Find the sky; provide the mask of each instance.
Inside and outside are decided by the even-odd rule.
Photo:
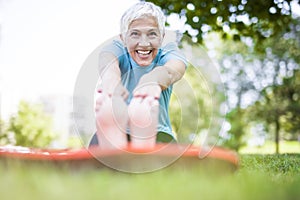
[[[85,60],[94,49],[110,38],[119,34],[119,21],[124,11],[139,0],[111,0],[107,1],[89,0],[0,0],[0,96],[2,105],[1,112],[10,112],[12,108],[20,99],[33,100],[42,95],[56,94],[67,95],[72,95],[76,78],[81,67]]]

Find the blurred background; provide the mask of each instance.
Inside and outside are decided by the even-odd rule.
[[[167,27],[183,35],[182,48],[188,56],[199,58],[199,66],[189,67],[185,77],[194,93],[186,93],[180,89],[186,98],[180,107],[175,95],[172,99],[170,113],[174,130],[183,141],[201,138],[209,131],[213,123],[219,123],[220,129],[213,141],[218,145],[233,149],[242,153],[271,153],[300,152],[300,68],[300,6],[298,0],[278,0],[258,1],[236,0],[195,0],[185,1],[163,0],[153,0],[152,2],[161,7],[167,16]],[[80,147],[81,143],[79,134],[84,134],[85,130],[80,130],[74,123],[72,105],[73,92],[76,78],[83,63],[92,51],[103,42],[119,33],[119,20],[124,11],[139,0],[112,0],[107,2],[75,0],[54,1],[40,0],[0,0],[0,145],[16,145],[34,147],[63,148]],[[221,82],[211,87],[207,85],[216,73]],[[216,109],[211,99],[218,99],[218,104],[222,109]],[[195,121],[197,115],[197,127],[190,129],[196,124],[186,123]],[[184,50],[186,42],[191,47],[190,51]],[[205,79],[206,70],[210,79]],[[188,110],[184,116],[182,110]],[[198,113],[193,113],[195,106]]]

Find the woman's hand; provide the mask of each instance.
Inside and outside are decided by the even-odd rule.
[[[153,97],[155,99],[159,99],[160,95],[162,90],[159,84],[154,82],[145,82],[147,83],[142,83],[138,84],[138,85],[133,92],[133,97],[142,97],[140,98]]]
[[[110,97],[115,96],[119,96],[123,98],[125,101],[128,98],[129,94],[128,90],[119,82],[120,83],[115,84],[111,84],[107,83],[98,87],[97,92],[99,93],[103,93],[109,96]]]

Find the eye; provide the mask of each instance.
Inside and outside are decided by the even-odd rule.
[[[148,34],[151,36],[155,36],[159,35],[155,32],[153,31]]]
[[[134,31],[130,33],[130,36],[138,36],[140,34],[138,32]]]

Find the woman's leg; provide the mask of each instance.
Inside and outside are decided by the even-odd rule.
[[[103,149],[112,149],[116,148],[121,149],[127,147],[127,141],[126,130],[128,122],[128,117],[127,106],[122,97],[118,97],[114,96],[110,97],[104,94],[100,94],[100,95],[96,102],[96,109],[95,107],[96,115],[96,119],[97,135],[99,147]]]
[[[129,121],[131,141],[132,148],[151,148],[155,146],[158,120],[159,105],[158,100],[151,97],[141,98],[143,97],[134,97],[131,102],[128,109]]]

